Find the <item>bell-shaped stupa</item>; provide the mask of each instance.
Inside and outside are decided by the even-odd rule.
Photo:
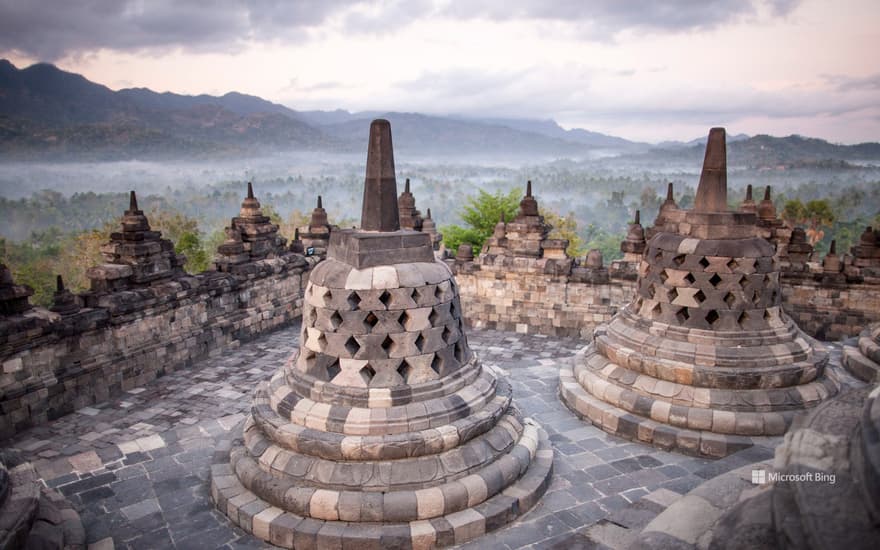
[[[257,388],[252,409],[242,428],[243,439],[231,442],[212,469],[212,494],[216,506],[240,527],[264,540],[285,548],[422,548],[458,544],[512,521],[535,503],[548,484],[553,455],[546,433],[513,406],[510,384],[482,365],[468,346],[462,323],[458,288],[449,267],[434,259],[431,235],[400,228],[390,124],[380,119],[371,124],[361,229],[332,231],[327,259],[314,267],[305,290],[300,348],[270,380]]]
[[[655,228],[641,259],[636,293],[632,301],[607,324],[596,329],[593,342],[578,355],[572,367],[561,372],[561,395],[569,407],[609,433],[692,454],[720,457],[752,444],[751,437],[783,435],[797,411],[816,405],[839,390],[835,377],[824,370],[829,356],[824,348],[800,330],[782,310],[779,272],[772,244],[759,236],[755,212],[730,211],[727,207],[725,130],[716,127],[710,131],[703,169],[693,210],[668,209],[662,217],[663,225]]]

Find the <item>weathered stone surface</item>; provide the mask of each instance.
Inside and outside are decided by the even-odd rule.
[[[594,333],[594,341],[577,357],[573,370],[561,373],[561,395],[570,408],[610,432],[631,439],[656,439],[659,446],[712,457],[724,456],[751,443],[749,437],[781,434],[789,423],[792,409],[812,407],[838,391],[838,378],[825,375],[828,352],[801,332],[782,310],[778,268],[773,246],[759,234],[752,214],[726,212],[726,169],[723,129],[711,130],[695,211],[668,211],[664,225],[653,234],[642,256],[636,292],[630,304]],[[635,243],[642,233],[636,222],[627,241]],[[657,422],[669,425],[671,432],[657,431]]]
[[[388,206],[384,193],[395,188],[388,122],[378,121],[372,125],[365,194],[363,229],[333,231],[327,258],[312,271],[305,293],[300,348],[269,381],[256,388],[253,407],[242,427],[242,437],[218,463],[230,466],[212,482],[216,507],[241,528],[265,540],[272,540],[271,520],[286,513],[302,518],[289,536],[274,530],[275,539],[292,540],[294,545],[315,544],[321,547],[409,546],[426,538],[415,522],[431,521],[435,544],[462,543],[525,512],[545,489],[552,465],[552,453],[546,433],[512,406],[510,385],[480,364],[467,345],[457,284],[449,267],[435,259],[429,234],[385,225]],[[501,492],[511,487],[522,496],[514,513],[512,500]],[[409,209],[408,187],[400,204]]]

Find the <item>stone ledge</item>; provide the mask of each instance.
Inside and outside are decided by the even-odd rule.
[[[307,547],[335,547],[378,550],[396,547],[428,548],[450,546],[472,540],[507,524],[533,507],[548,486],[552,471],[553,453],[547,433],[540,429],[535,456],[525,473],[512,485],[478,505],[430,519],[407,522],[379,523],[331,520],[319,520],[300,516],[270,505],[245,488],[234,474],[229,461],[230,439],[225,443],[226,450],[216,453],[215,463],[211,471],[211,495],[216,508],[248,533],[282,548]]]
[[[756,437],[714,433],[709,431],[680,428],[639,416],[611,405],[592,396],[582,388],[575,378],[572,365],[567,365],[560,370],[559,389],[561,400],[578,417],[589,422],[606,432],[616,436],[653,445],[667,451],[673,450],[685,454],[710,458],[721,458],[755,444]],[[770,442],[771,438],[761,438],[760,440]]]

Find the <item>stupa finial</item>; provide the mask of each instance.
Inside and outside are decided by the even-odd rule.
[[[709,133],[701,176],[695,199],[694,210],[698,212],[722,212],[727,210],[727,177],[726,154],[726,133],[724,128],[712,128]]]
[[[361,222],[361,230],[388,232],[400,230],[399,215],[394,164],[391,126],[388,120],[378,119],[371,122]]]

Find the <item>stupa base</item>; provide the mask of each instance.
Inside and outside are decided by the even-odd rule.
[[[237,458],[245,453],[242,438],[244,422],[232,430],[230,436],[218,446],[211,470],[211,495],[216,508],[243,530],[271,544],[284,548],[355,548],[359,550],[402,548],[429,548],[457,545],[476,538],[510,523],[533,507],[544,493],[551,480],[553,453],[547,433],[530,420],[526,419],[535,427],[538,441],[534,456],[523,474],[514,483],[493,496],[474,506],[432,518],[406,522],[386,522],[321,520],[294,514],[266,501],[244,486],[236,472]],[[464,498],[469,498],[464,484]],[[343,516],[349,511],[339,511]]]
[[[604,383],[588,365],[589,357],[596,355],[595,346],[591,344],[580,351],[570,364],[563,366],[560,372],[559,392],[562,401],[573,413],[610,434],[627,439],[653,445],[661,449],[710,458],[721,458],[760,442],[771,444],[786,431],[794,416],[805,409],[796,409],[781,411],[727,411],[685,406],[652,399],[633,390],[614,388],[613,402],[601,399],[585,388]],[[818,404],[825,392],[833,394],[839,384],[832,370],[828,368],[821,381],[817,381]],[[709,428],[718,427],[718,431]]]

